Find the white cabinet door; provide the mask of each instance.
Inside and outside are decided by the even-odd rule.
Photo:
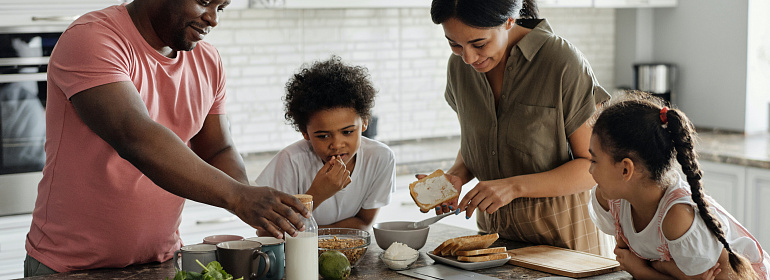
[[[0,26],[17,26],[40,25],[62,25],[67,26],[77,17],[87,12],[126,2],[126,0],[74,0],[70,1],[38,0],[0,0]]]
[[[743,224],[758,240],[763,245],[768,246],[770,242],[770,209],[770,170],[766,169],[748,167],[747,170],[747,190],[746,217],[746,223]]]
[[[656,7],[675,7],[677,4],[677,0],[594,0],[594,7],[601,8],[633,8]]]
[[[431,4],[431,0],[251,0],[250,8],[295,8],[302,9],[353,8],[430,8]]]
[[[745,224],[745,200],[746,194],[745,190],[746,182],[746,168],[742,166],[704,161],[699,162],[703,173],[703,186],[705,193],[711,196],[740,222]]]
[[[593,0],[540,0],[536,2],[539,8],[552,8],[573,7],[593,7]]]

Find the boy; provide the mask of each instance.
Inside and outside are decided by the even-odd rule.
[[[391,193],[395,191],[395,158],[393,153],[385,144],[361,136],[366,129],[376,93],[365,67],[345,65],[337,55],[328,60],[317,62],[302,69],[286,83],[287,94],[284,98],[285,117],[302,135],[304,139],[287,146],[276,155],[256,180],[257,185],[274,187],[290,194],[309,194],[313,196],[313,215],[320,227],[356,228],[365,230],[371,226],[379,208],[389,203]]]

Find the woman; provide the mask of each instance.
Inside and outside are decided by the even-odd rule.
[[[588,151],[591,129],[586,123],[601,102],[609,99],[609,94],[597,83],[590,66],[581,53],[570,43],[554,34],[546,19],[538,19],[537,8],[533,0],[432,0],[431,15],[434,23],[441,24],[453,54],[449,60],[445,97],[450,106],[456,111],[461,125],[461,147],[455,162],[447,173],[458,189],[475,177],[480,181],[458,204],[454,201],[437,209],[438,213],[467,208],[466,219],[478,208],[477,223],[482,231],[499,233],[503,238],[539,244],[547,244],[599,254],[599,235],[588,214],[589,190],[595,183],[588,172],[590,155]]]

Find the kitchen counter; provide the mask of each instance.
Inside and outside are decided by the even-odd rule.
[[[132,266],[121,269],[102,269],[64,273],[47,276],[29,277],[25,279],[144,279],[160,279],[173,278],[175,273],[171,260],[167,262]],[[378,257],[383,250],[378,247],[372,235],[372,243],[364,256],[352,271],[349,279],[353,280],[364,279],[416,279],[399,274],[395,271],[389,269]],[[425,254],[449,238],[460,236],[477,234],[476,231],[440,223],[432,225],[425,247],[420,250],[421,254],[419,259],[410,268],[415,268],[434,264],[433,260]],[[507,264],[500,267],[478,270],[474,272],[502,279],[535,279],[554,275]],[[631,275],[623,271],[596,276],[583,278],[580,279],[614,280],[619,279],[632,279]],[[531,246],[529,244],[500,239],[491,246],[505,246],[509,249]]]
[[[696,149],[699,153],[701,160],[767,169],[770,169],[770,134],[766,133],[753,135],[746,135],[738,133],[702,129],[697,131],[699,131]]]

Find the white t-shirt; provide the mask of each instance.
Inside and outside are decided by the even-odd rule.
[[[395,192],[395,156],[391,149],[383,143],[362,136],[354,169],[351,175],[351,183],[331,197],[316,207],[312,214],[319,225],[328,225],[355,216],[362,209],[373,209],[382,207],[389,204],[391,193]],[[315,154],[309,141],[303,139],[292,144],[281,150],[270,162],[255,181],[258,186],[268,186],[290,194],[305,194],[310,187],[317,173],[324,165],[321,159]]]
[[[703,219],[697,213],[696,203],[692,200],[689,184],[680,177],[677,183],[667,188],[663,197],[659,203],[655,216],[644,229],[634,229],[631,206],[627,200],[610,200],[611,208],[616,207],[620,226],[629,246],[636,255],[649,260],[665,260],[664,255],[669,256],[676,262],[678,268],[685,274],[689,276],[701,274],[715,265],[721,253],[723,246],[707,227]],[[715,201],[711,197],[705,196],[711,205],[710,209],[716,218],[723,226],[726,238],[732,250],[748,259],[760,275],[767,275],[768,264],[770,260],[767,253],[762,251],[754,237]],[[696,214],[693,223],[684,235],[675,240],[668,240],[664,237],[660,227],[665,216],[672,206],[681,203],[691,205]],[[600,230],[609,235],[616,235],[616,220],[611,211],[605,211],[599,203],[596,197],[596,186],[591,191],[592,198],[589,204],[590,216]]]

